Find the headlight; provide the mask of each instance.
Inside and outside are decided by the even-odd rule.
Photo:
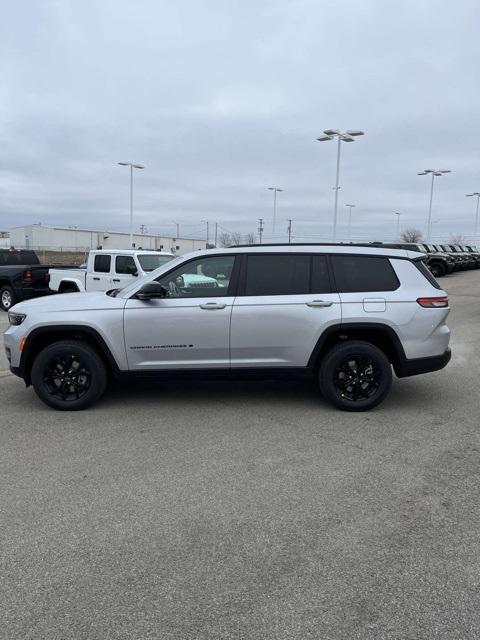
[[[10,325],[17,326],[21,324],[22,324],[26,317],[26,315],[21,313],[9,312],[8,317]]]

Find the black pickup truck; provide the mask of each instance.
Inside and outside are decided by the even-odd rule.
[[[34,251],[30,250],[0,249],[0,309],[7,311],[17,302],[39,296],[50,294],[48,283],[48,270],[54,265],[41,265],[38,257]]]

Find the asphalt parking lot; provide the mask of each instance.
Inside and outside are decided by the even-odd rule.
[[[148,384],[115,386],[91,411],[59,414],[42,405],[19,379],[0,373],[0,491],[2,639],[202,639],[429,639],[471,639],[480,637],[480,437],[479,433],[480,309],[480,272],[468,272],[451,275],[441,281],[451,297],[452,363],[442,372],[396,381],[391,395],[381,407],[367,414],[340,413],[324,403],[311,385],[284,382]]]

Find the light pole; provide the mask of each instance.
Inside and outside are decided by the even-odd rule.
[[[208,249],[209,247],[209,221],[207,220],[203,220],[200,222],[206,223],[206,243]]]
[[[416,175],[426,175],[431,174],[432,179],[431,180],[430,196],[428,213],[427,232],[427,236],[426,241],[429,242],[431,233],[431,223],[432,205],[433,197],[434,181],[435,177],[438,177],[451,172],[451,170],[433,170],[429,169],[419,173]]]
[[[269,187],[268,190],[273,191],[273,196],[274,194],[273,201],[273,233],[275,232],[276,212],[276,205],[277,193],[279,192],[283,192],[283,189],[276,187]]]
[[[471,197],[475,196],[477,199],[476,205],[475,224],[475,234],[474,232],[475,242],[477,239],[478,232],[478,228],[479,208],[480,194],[479,192],[475,192],[470,194],[466,194],[467,197]]]
[[[130,248],[133,248],[133,168],[140,169],[144,169],[144,166],[142,165],[126,162],[118,162],[119,165],[124,166],[130,166]]]
[[[348,238],[349,242],[351,238],[351,222],[352,208],[353,208],[357,205],[353,204],[347,204],[344,206],[349,207],[348,230]]]
[[[364,135],[364,132],[359,130],[348,130],[345,132],[341,132],[338,130],[328,129],[323,131],[323,135],[316,139],[321,142],[328,141],[337,138],[337,151],[336,174],[336,183],[334,188],[335,192],[334,207],[333,230],[333,241],[335,242],[336,238],[338,203],[339,180],[340,166],[340,158],[341,142],[354,142],[354,137]]]
[[[399,240],[400,238],[400,224],[401,212],[394,212],[394,216],[395,214],[397,216],[396,235],[396,239]]]

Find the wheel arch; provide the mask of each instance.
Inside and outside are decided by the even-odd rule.
[[[33,362],[37,354],[45,347],[58,341],[75,339],[83,341],[93,347],[99,354],[102,358],[107,368],[109,375],[117,376],[119,370],[118,365],[110,349],[105,341],[98,331],[93,328],[87,326],[65,325],[52,325],[54,326],[42,327],[33,330],[28,336],[22,354],[20,362],[20,374],[24,379],[27,386],[31,384],[31,370]]]
[[[327,328],[319,338],[315,346],[309,359],[308,366],[310,369],[317,370],[323,356],[334,346],[348,340],[361,340],[372,344],[382,350],[388,358],[392,364],[396,374],[401,364],[406,358],[404,350],[400,340],[395,330],[387,325],[379,323],[342,323]]]

